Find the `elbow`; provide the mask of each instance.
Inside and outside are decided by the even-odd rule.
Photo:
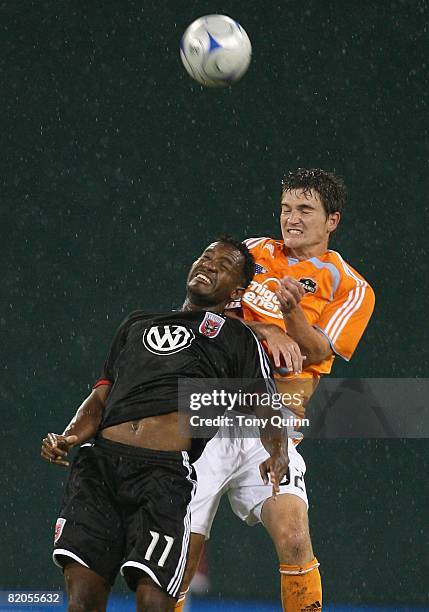
[[[315,347],[314,350],[311,350],[306,353],[306,358],[304,361],[304,367],[307,367],[311,365],[318,364],[322,362],[326,359],[330,357],[333,353],[332,349],[329,347],[328,349],[319,347]]]
[[[315,334],[312,338],[307,348],[307,352],[303,352],[306,356],[304,363],[304,367],[315,364],[321,363],[326,359],[332,356],[333,352],[330,342],[327,336],[323,334],[320,330],[315,330]]]

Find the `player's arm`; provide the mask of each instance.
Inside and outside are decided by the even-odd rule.
[[[288,455],[288,443],[287,430],[274,426],[271,417],[280,415],[278,410],[274,410],[270,402],[258,401],[254,409],[256,416],[260,418],[266,419],[266,425],[260,428],[260,440],[270,457],[260,465],[260,472],[264,483],[272,482],[274,496],[279,492],[279,484],[288,471],[289,460]],[[268,358],[262,346],[254,333],[246,329],[245,336],[233,364],[238,368],[238,377],[245,379],[255,379],[256,387],[251,389],[260,396],[262,393],[271,395],[277,391],[272,378],[272,369]]]
[[[96,435],[102,419],[105,406],[112,384],[115,379],[114,364],[126,341],[128,327],[140,313],[136,312],[130,314],[119,327],[112,341],[103,369],[101,377],[95,385],[91,393],[84,401],[78,409],[75,415],[61,435],[50,433],[43,439],[41,454],[42,458],[52,463],[68,467],[69,462],[65,459],[69,450],[77,444],[81,444]]]
[[[315,330],[325,337],[333,352],[347,361],[350,360],[363,335],[371,317],[375,306],[375,297],[373,289],[362,277],[358,276],[356,272],[352,271],[347,274],[339,288],[333,300],[327,304],[317,322]]]
[[[96,387],[84,401],[78,409],[74,417],[67,426],[62,434],[48,433],[46,437],[43,439],[41,453],[42,458],[52,463],[68,467],[69,463],[66,459],[68,452],[73,446],[83,443],[96,435],[101,421],[106,402],[111,386],[110,384],[104,384]]]
[[[239,302],[234,302],[226,312],[230,317],[240,318],[252,330],[259,340],[264,342],[267,347],[269,353],[273,364],[275,368],[280,368],[286,366],[287,370],[296,374],[301,374],[303,367],[303,362],[306,354],[300,350],[299,346],[295,338],[290,337],[282,328],[277,325],[258,321],[243,320],[241,316],[242,313]],[[265,237],[257,237],[244,240],[256,262],[262,254],[265,247],[271,240]]]
[[[269,351],[272,357],[273,362],[276,368],[286,365],[287,370],[299,375],[302,371],[303,361],[307,357],[302,352],[297,342],[292,338],[282,329],[278,325],[262,322],[250,321],[242,319],[239,315],[239,309],[226,310],[226,315],[240,320],[248,326],[255,334],[258,340],[266,342]],[[304,364],[307,365],[307,360]]]
[[[309,324],[300,305],[300,301],[305,294],[305,290],[297,280],[289,277],[284,277],[280,282],[279,287],[276,293],[287,329],[288,336],[295,340],[301,351],[305,356],[305,366],[321,362],[333,353],[328,338]]]
[[[268,459],[261,463],[259,467],[262,480],[266,484],[271,481],[274,496],[280,492],[280,483],[288,471],[289,464],[288,449],[288,438],[287,433],[282,427],[273,427],[271,419],[272,416],[279,416],[279,412],[272,409],[265,409],[263,415],[256,411],[257,416],[262,416],[268,419],[267,425],[260,429],[260,440],[264,447],[270,455]]]
[[[76,436],[78,444],[80,444],[95,436],[97,432],[102,419],[103,414],[107,399],[111,389],[111,385],[106,380],[106,384],[98,385],[93,389],[91,393],[84,401],[78,409],[75,415],[63,432],[62,436]]]
[[[280,483],[288,471],[289,464],[288,449],[288,440],[287,429],[273,425],[272,416],[279,417],[279,411],[267,405],[258,405],[255,411],[256,416],[263,419],[266,425],[260,428],[260,439],[262,444],[270,456],[263,462],[259,466],[261,477],[265,485],[271,482],[274,496],[280,492]],[[269,389],[267,393],[273,393]]]

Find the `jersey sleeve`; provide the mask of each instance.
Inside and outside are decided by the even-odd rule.
[[[267,379],[272,377],[272,371],[270,362],[266,353],[262,345],[257,338],[253,331],[242,322],[237,322],[237,324],[243,326],[243,334],[244,338],[240,338],[237,348],[237,353],[235,362],[236,378],[257,379]]]
[[[321,317],[315,327],[321,331],[329,340],[332,350],[347,361],[351,358],[366,328],[372,314],[375,303],[374,291],[364,279],[356,276],[353,281],[343,288],[339,289],[338,293],[323,311]]]
[[[100,376],[93,386],[93,389],[102,385],[112,385],[115,379],[114,370],[114,364],[122,349],[125,344],[129,327],[135,319],[137,313],[131,313],[120,325],[115,334],[112,341]]]
[[[267,355],[261,344],[252,330],[243,323],[237,321],[237,324],[242,326],[242,332],[237,339],[235,361],[235,368],[234,378],[240,379],[244,390],[252,394],[255,393],[259,394],[264,393],[272,394],[276,393],[276,389],[272,373],[272,369]]]

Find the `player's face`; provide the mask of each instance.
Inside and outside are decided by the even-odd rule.
[[[192,266],[187,279],[187,290],[190,297],[195,303],[215,305],[239,299],[243,292],[243,267],[244,259],[242,254],[232,245],[217,242],[208,246]]]
[[[291,249],[298,255],[308,257],[319,254],[327,249],[330,233],[337,227],[340,217],[340,213],[334,213],[327,215],[317,192],[313,190],[306,193],[301,189],[287,191],[282,194],[280,223],[283,237],[286,246]]]

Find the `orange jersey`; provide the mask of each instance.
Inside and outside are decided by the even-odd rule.
[[[348,361],[356,348],[374,309],[375,299],[373,290],[361,275],[343,260],[340,254],[332,250],[328,250],[322,255],[301,261],[288,256],[283,240],[276,240],[268,238],[253,238],[245,241],[255,260],[255,277],[243,296],[241,303],[244,319],[276,324],[287,331],[275,292],[278,285],[278,280],[286,276],[293,277],[302,283],[306,292],[300,303],[308,323],[326,336],[334,353],[320,363],[313,364],[304,369],[302,377],[319,377],[330,372],[336,354]],[[240,306],[236,303],[230,306]]]

